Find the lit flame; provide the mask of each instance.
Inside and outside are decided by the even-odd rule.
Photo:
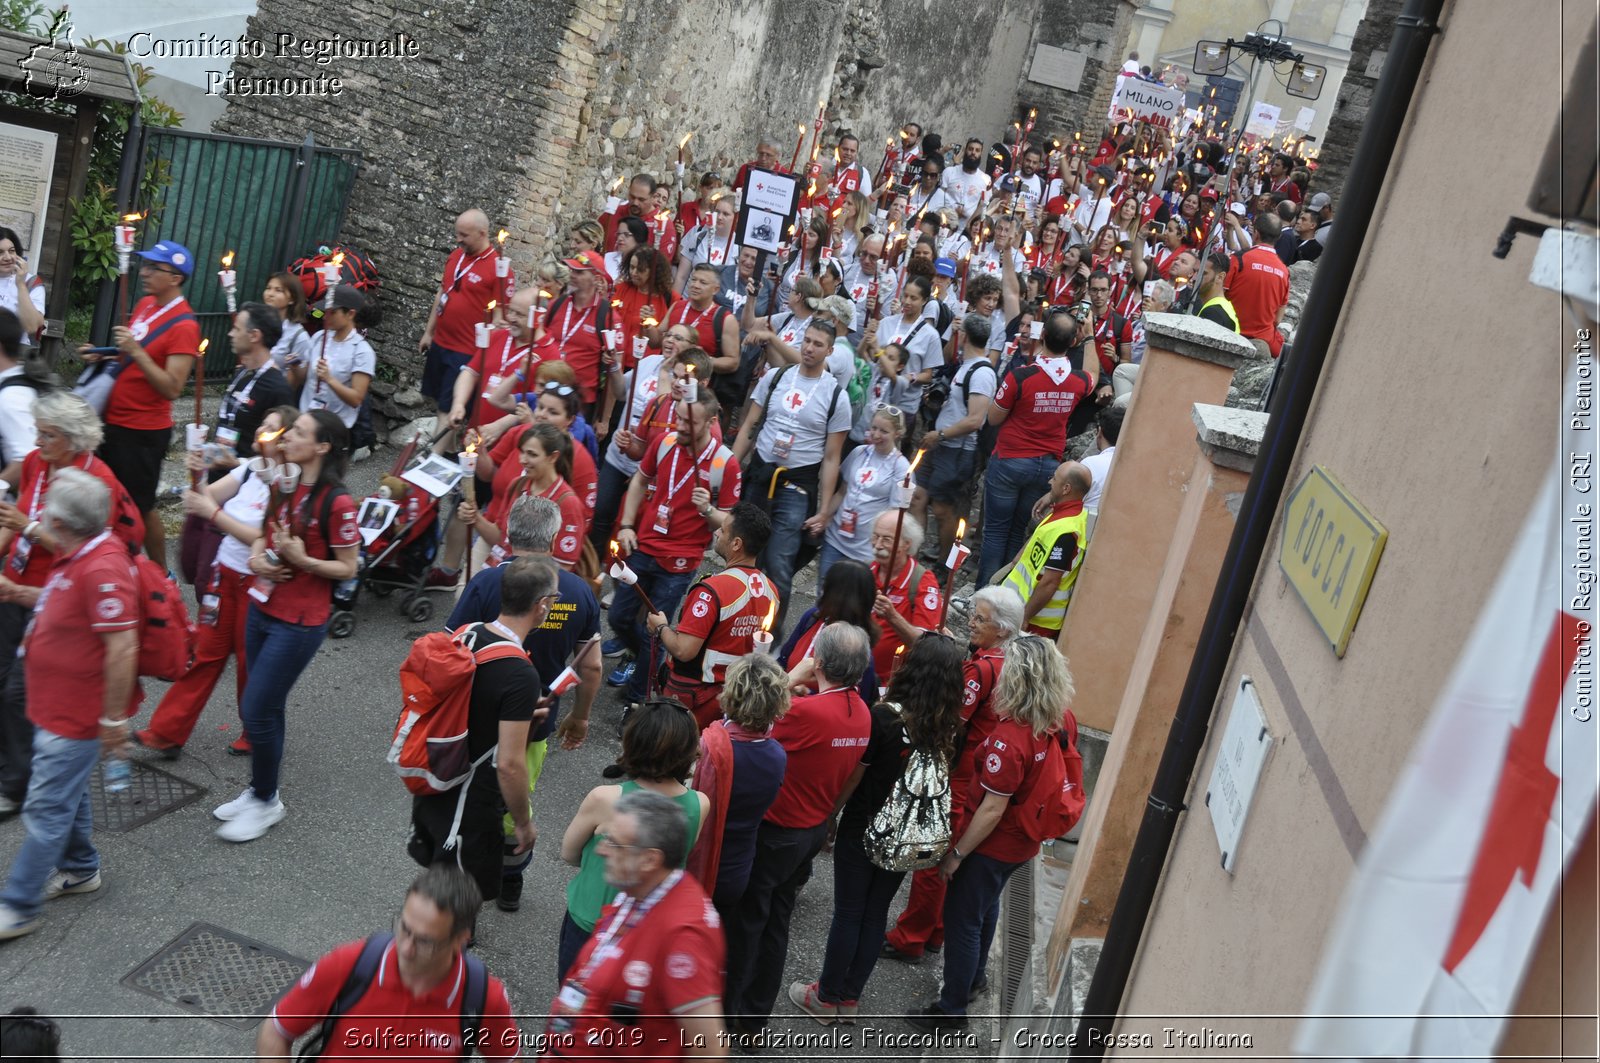
[[[830,214],[830,218],[835,218],[839,216],[842,211],[842,205],[833,209]]]
[[[131,223],[144,220],[148,212],[126,214],[122,218],[123,223]]]
[[[344,252],[340,251],[335,254],[331,261],[334,266],[342,266],[345,256]]]
[[[802,137],[807,127],[802,123],[797,123],[799,133]]]
[[[1036,116],[1036,108],[1031,108],[1029,113],[1028,118],[1030,122],[1034,120]]]
[[[679,150],[682,151],[694,134],[694,132],[692,131],[684,135],[678,146]],[[801,127],[802,133],[804,127]]]
[[[652,317],[644,318],[643,327],[647,328],[654,328],[659,324],[658,320]]]
[[[282,436],[287,429],[286,425],[285,427],[281,427],[277,430],[269,433],[263,433],[258,436],[258,442],[262,444],[270,443]]]
[[[486,308],[486,312],[491,312],[496,308],[497,304],[497,300],[490,300]]]
[[[610,193],[614,195],[620,188],[624,180],[623,176],[619,175],[610,187]]]
[[[908,469],[907,478],[910,479],[910,474],[915,471],[923,457],[925,452],[923,449],[919,448]]]
[[[769,634],[775,620],[777,609],[777,603],[775,599],[762,623],[762,631]]]
[[[204,357],[209,346],[209,338],[200,340],[198,351],[199,356]]]
[[[955,540],[958,545],[963,542],[966,534],[966,518],[961,518],[958,523]]]
[[[552,298],[552,293],[541,289],[538,294],[541,299],[547,300]]]
[[[499,245],[503,245],[509,234],[507,230],[501,229],[498,233],[496,240]]]
[[[619,544],[616,539],[612,539],[609,543],[610,553],[614,558],[619,552]]]
[[[612,307],[618,309],[622,308],[624,302],[620,299],[614,299],[610,302]]]
[[[221,258],[221,265],[224,270],[231,269],[235,258],[235,252],[230,250]]]

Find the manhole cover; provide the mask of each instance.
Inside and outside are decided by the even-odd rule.
[[[309,962],[206,923],[194,923],[173,941],[121,980],[125,985],[193,1013],[200,1014],[239,1029],[254,1029],[280,996],[310,966]]]
[[[194,801],[206,792],[204,788],[137,760],[130,760],[131,773],[129,789],[118,793],[108,793],[104,788],[103,763],[96,767],[91,789],[94,829],[116,833],[127,832]]]

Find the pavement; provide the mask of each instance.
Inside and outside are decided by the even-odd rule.
[[[231,669],[219,686],[180,760],[167,764],[140,750],[134,756],[206,789],[199,800],[125,833],[97,832],[105,885],[98,893],[50,901],[37,933],[0,946],[0,1012],[25,1003],[60,1019],[64,1053],[74,1059],[253,1059],[254,1033],[158,1000],[123,983],[123,979],[196,922],[208,923],[309,962],[341,943],[390,927],[417,868],[405,854],[410,797],[384,759],[399,708],[398,667],[411,641],[444,621],[451,601],[441,593],[428,625],[400,617],[397,599],[362,598],[353,636],[326,642],[291,696],[281,794],[289,815],[262,839],[240,846],[217,839],[210,809],[238,794],[248,782],[248,758],[229,757],[224,747],[239,732]],[[597,703],[589,740],[576,752],[553,748],[534,797],[539,838],[520,911],[510,915],[488,905],[479,921],[477,952],[506,985],[524,1031],[539,1031],[556,990],[556,948],[571,869],[559,861],[559,838],[585,795],[619,751],[613,728],[621,708],[616,692],[606,687]],[[770,1058],[883,1058],[921,1055],[931,1042],[899,1019],[908,1008],[937,994],[940,965],[934,958],[917,967],[885,960],[878,967],[863,999],[861,1026],[825,1029],[780,998],[772,1027],[822,1041],[766,1050]],[[832,911],[831,859],[824,854],[797,903],[784,982],[816,977]],[[382,451],[351,469],[348,481],[357,498],[372,492],[394,453]],[[974,1038],[934,1047],[929,1054],[980,1059],[993,1054],[989,1033],[978,1022]],[[7,867],[23,836],[18,818],[0,824],[0,859]],[[814,594],[814,566],[797,579],[795,617]],[[147,680],[142,726],[166,687]]]

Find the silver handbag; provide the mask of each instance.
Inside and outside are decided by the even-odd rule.
[[[877,867],[890,871],[908,872],[934,867],[943,859],[952,841],[950,815],[951,793],[948,769],[943,757],[933,751],[913,749],[901,776],[895,783],[888,798],[870,823],[863,837],[863,846],[868,859]]]

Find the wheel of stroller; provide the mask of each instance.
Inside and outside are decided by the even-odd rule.
[[[392,596],[396,589],[393,585],[375,581],[368,584],[367,589],[376,597],[382,599],[386,599]]]
[[[426,596],[419,595],[414,597],[406,607],[406,615],[412,622],[422,622],[430,619],[434,611],[434,602]]]
[[[331,638],[340,639],[349,637],[354,631],[356,627],[356,619],[352,611],[340,610],[333,613],[330,619],[328,633]]]

